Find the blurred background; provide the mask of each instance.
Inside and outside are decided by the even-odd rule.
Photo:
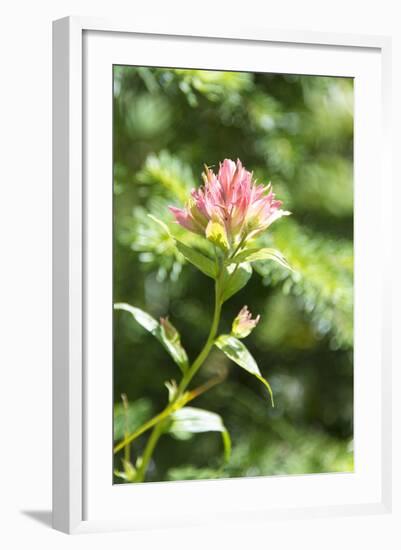
[[[179,331],[190,359],[194,358],[205,341],[210,326],[213,304],[213,282],[190,265],[176,252],[160,226],[147,216],[148,212],[171,225],[172,217],[166,205],[182,206],[190,190],[200,184],[203,164],[216,167],[223,158],[240,159],[261,183],[272,182],[275,192],[293,216],[277,221],[262,238],[263,244],[280,250],[295,270],[294,274],[271,262],[256,262],[250,283],[224,305],[221,328],[229,332],[232,320],[244,304],[262,319],[245,343],[273,388],[276,406],[273,410],[263,386],[217,351],[213,352],[191,385],[195,387],[217,372],[227,372],[226,380],[190,404],[221,414],[233,444],[231,460],[224,465],[221,437],[213,431],[178,440],[167,434],[161,438],[151,461],[147,481],[353,471],[353,151],[353,80],[345,78],[114,66],[114,300],[127,302],[158,317],[167,315]],[[180,379],[180,371],[156,340],[125,313],[116,311],[114,321],[114,438],[121,439],[125,427],[121,394],[126,394],[129,402],[128,419],[131,431],[164,407],[167,400],[166,380]],[[141,453],[147,438],[145,434],[131,445],[132,462]],[[121,452],[115,458],[115,467],[121,469]],[[183,231],[181,237],[190,243],[192,236]]]

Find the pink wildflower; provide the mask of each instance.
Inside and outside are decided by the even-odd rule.
[[[238,338],[244,338],[250,334],[260,320],[260,314],[254,319],[252,319],[252,315],[248,309],[245,305],[240,311],[236,318],[233,321],[231,334]]]
[[[276,220],[290,213],[280,209],[282,202],[276,199],[270,185],[257,184],[252,178],[252,174],[243,167],[239,159],[235,164],[232,160],[226,159],[220,165],[217,175],[207,167],[202,175],[204,183],[200,188],[191,192],[191,196],[184,209],[169,206],[177,222],[188,230],[202,235],[223,248],[228,249],[239,242],[253,237],[266,229]]]

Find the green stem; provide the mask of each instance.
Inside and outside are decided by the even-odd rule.
[[[214,313],[212,323],[206,343],[192,365],[184,375],[179,385],[175,398],[169,406],[156,417],[150,421],[155,426],[149,438],[145,448],[140,466],[137,471],[136,482],[141,482],[144,480],[148,466],[157,443],[163,431],[163,426],[162,422],[174,409],[176,403],[184,393],[190,382],[204,362],[209,354],[214,342],[217,332],[220,320],[222,304],[220,294],[220,274],[215,283],[215,300]],[[114,452],[116,452],[124,445],[124,441],[115,447]],[[146,424],[142,426],[142,431],[147,430]],[[131,437],[135,434],[131,434]]]
[[[129,434],[128,427],[128,400],[126,394],[122,394],[121,396],[124,410],[124,440],[128,439]],[[130,443],[127,443],[124,448],[124,459],[127,463],[130,462]]]
[[[154,427],[150,436],[147,442],[144,452],[142,456],[141,462],[139,467],[135,478],[135,482],[138,483],[143,481],[150,461],[154,450],[160,437],[162,434],[163,427],[163,423],[161,422]]]
[[[189,369],[184,375],[178,388],[177,397],[183,393],[192,379],[198,371],[209,354],[214,342],[215,336],[216,336],[220,319],[222,306],[220,296],[219,281],[216,281],[215,294],[215,305],[213,319],[207,340],[203,348]]]
[[[163,420],[172,413],[175,407],[175,402],[168,405],[163,411],[148,421],[146,422],[135,431],[131,433],[128,437],[124,439],[114,447],[114,453],[116,453],[122,449],[128,444],[148,430]]]

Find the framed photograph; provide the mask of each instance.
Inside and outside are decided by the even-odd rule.
[[[389,349],[389,266],[387,201],[391,193],[388,151],[390,41],[386,38],[269,31],[207,32],[183,29],[150,29],[84,18],[67,18],[54,22],[53,45],[54,194],[53,399],[53,527],[68,532],[197,525],[219,521],[264,521],[270,518],[385,513],[391,510],[391,359]]]

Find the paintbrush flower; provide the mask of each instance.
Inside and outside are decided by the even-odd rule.
[[[171,206],[169,207],[177,222],[188,230],[203,236],[224,250],[229,250],[241,243],[245,242],[268,228],[274,221],[290,213],[281,209],[282,202],[276,199],[270,185],[257,184],[253,178],[253,174],[246,170],[239,159],[235,162],[226,158],[220,165],[217,175],[207,166],[202,174],[204,185],[197,189],[192,190],[191,195],[184,209]]]

